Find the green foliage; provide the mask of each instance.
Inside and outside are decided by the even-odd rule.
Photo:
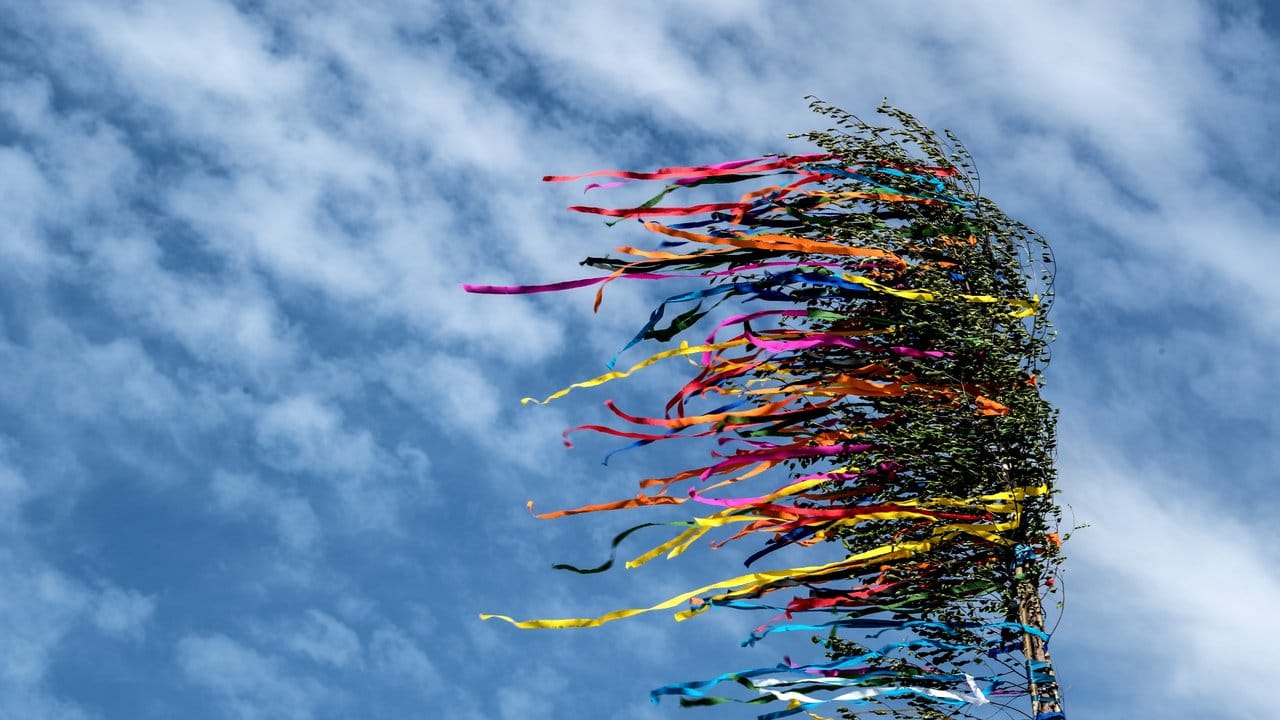
[[[893,375],[910,378],[913,386],[961,388],[963,401],[920,393],[866,398],[841,410],[847,426],[861,429],[859,439],[876,447],[856,460],[863,468],[886,464],[895,470],[877,474],[865,502],[889,503],[916,498],[969,498],[1022,487],[1054,486],[1055,411],[1039,395],[1052,330],[1046,315],[1052,299],[1052,253],[1041,237],[978,194],[979,178],[970,155],[949,132],[940,137],[909,114],[884,103],[878,111],[893,123],[878,127],[815,99],[813,110],[835,122],[834,128],[801,135],[890,191],[915,196],[947,198],[949,202],[919,203],[861,200],[819,219],[797,209],[791,216],[805,223],[800,235],[835,237],[849,244],[891,251],[908,262],[907,268],[891,277],[893,286],[934,292],[936,302],[920,302],[843,294],[816,294],[809,303],[818,325],[827,331],[892,327],[893,345],[953,353],[941,359],[873,356],[864,351],[822,348],[806,357],[807,380],[833,377],[872,363],[890,363]],[[969,538],[956,539],[928,553],[926,569],[906,574],[911,601],[893,608],[866,608],[865,613],[890,611],[897,618],[971,625],[1017,619],[1018,587],[1038,587],[1061,560],[1056,543],[1045,540],[1061,519],[1052,494],[1028,498],[1021,509],[1022,524],[1011,532],[1013,541],[1035,548],[1035,559],[1015,562],[1012,549]],[[931,525],[903,520],[859,523],[837,537],[852,554],[883,545],[928,537]],[[989,662],[979,651],[916,651],[917,661],[931,667],[956,667]],[[963,296],[979,296],[1038,303],[1034,315],[1013,319],[1008,302],[968,302]],[[891,710],[894,717],[947,717],[924,700]],[[856,655],[866,648],[834,636],[821,640],[832,657]],[[975,415],[977,394],[1008,407],[1008,415]],[[923,172],[887,172],[924,166],[957,172],[940,183]],[[975,632],[925,631],[958,642],[981,640]],[[836,192],[866,189],[863,181],[835,179],[828,188]]]

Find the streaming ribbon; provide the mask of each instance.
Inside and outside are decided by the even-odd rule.
[[[736,533],[710,543],[713,549],[742,538],[760,538],[764,544],[744,561],[748,567],[785,548],[844,538],[851,551],[842,560],[753,571],[702,585],[646,607],[622,609],[591,617],[520,620],[504,615],[481,614],[528,630],[590,627],[665,609],[680,622],[712,609],[769,610],[779,615],[752,631],[743,645],[753,645],[776,633],[802,631],[828,636],[831,649],[841,631],[897,632],[908,638],[826,663],[753,669],[657,688],[650,697],[676,696],[684,705],[781,703],[785,708],[760,715],[763,720],[801,714],[832,702],[848,708],[904,701],[976,707],[1013,687],[1052,686],[1048,667],[1002,661],[1021,635],[1049,641],[1045,630],[1009,619],[959,624],[933,619],[949,603],[973,603],[1003,590],[981,572],[1006,560],[1027,568],[1057,545],[1025,537],[1025,512],[1053,493],[1050,484],[1007,486],[999,491],[943,494],[923,479],[915,488],[903,478],[928,476],[879,436],[913,407],[990,423],[1007,416],[1037,379],[1031,372],[1014,387],[947,376],[946,368],[971,349],[914,331],[902,319],[913,312],[984,307],[991,324],[1017,324],[1044,312],[1039,294],[974,291],[960,253],[979,244],[972,229],[956,223],[953,232],[921,236],[906,219],[923,212],[972,212],[975,203],[956,185],[957,170],[945,165],[878,162],[850,163],[831,153],[759,157],[701,166],[544,177],[548,183],[612,177],[586,186],[586,191],[657,179],[668,185],[639,207],[572,206],[569,210],[622,220],[633,219],[660,241],[654,249],[619,247],[620,257],[587,258],[606,275],[534,285],[463,285],[472,294],[524,295],[596,287],[596,308],[614,280],[699,283],[662,300],[632,339],[607,363],[609,371],[522,403],[545,404],[634,375],[664,360],[684,359],[693,375],[654,416],[627,413],[610,399],[605,407],[630,429],[598,424],[576,425],[564,434],[590,432],[634,441],[605,456],[659,442],[716,438],[712,462],[665,477],[644,479],[636,496],[539,514],[540,519],[672,504],[713,510],[683,521],[640,523],[614,536],[607,561],[586,569],[560,562],[555,568],[588,575],[612,569],[620,546],[639,531],[674,527],[678,533],[624,563],[631,570],[662,556],[675,559],[708,535],[730,528]],[[665,207],[662,200],[690,189],[762,180],[773,183],[728,201]],[[709,316],[720,317],[700,344],[682,340],[618,371],[613,366],[623,353],[649,341],[667,343]],[[855,210],[870,232],[860,244],[830,229]],[[707,695],[705,689],[729,681],[755,694],[745,700]],[[940,271],[953,286],[915,286],[912,282]],[[775,592],[806,591],[776,605],[759,602]],[[720,491],[738,485],[759,484],[763,489],[734,497]],[[724,317],[712,315],[726,300],[749,306]],[[792,623],[795,613],[823,613],[834,619]],[[670,309],[688,307],[661,327]]]

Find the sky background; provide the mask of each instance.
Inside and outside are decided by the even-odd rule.
[[[528,632],[477,620],[479,611],[534,617],[590,615],[651,602],[732,572],[747,546],[585,579],[549,570],[551,562],[594,562],[630,518],[606,515],[547,522],[528,517],[526,499],[546,509],[620,497],[669,458],[633,453],[602,469],[602,440],[563,449],[560,429],[600,418],[604,396],[641,401],[669,385],[674,368],[543,408],[516,402],[595,374],[640,323],[655,289],[616,287],[593,319],[589,292],[522,299],[466,296],[459,282],[534,283],[581,277],[577,258],[640,239],[640,233],[562,211],[581,199],[580,186],[542,185],[542,174],[691,164],[805,149],[785,134],[827,126],[805,108],[808,93],[869,117],[882,97],[961,137],[979,162],[983,193],[1050,239],[1059,260],[1056,345],[1046,393],[1061,408],[1060,467],[1068,518],[1091,525],[1068,545],[1065,616],[1053,648],[1072,718],[1275,718],[1275,668],[1280,665],[1279,395],[1271,371],[1280,348],[1280,245],[1277,233],[1280,18],[1268,3],[1155,0],[1056,2],[526,2],[0,1],[0,659],[0,718],[431,718],[503,720],[753,717],[751,709],[652,707],[644,695],[655,686],[774,662],[805,640],[736,647],[752,619],[723,611],[678,626],[662,613],[583,632]]]

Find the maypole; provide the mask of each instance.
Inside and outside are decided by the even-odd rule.
[[[769,707],[762,720],[837,710],[925,718],[986,716],[1028,696],[1035,720],[1063,718],[1041,596],[1053,591],[1060,559],[1053,463],[1055,413],[1040,395],[1049,337],[1052,254],[1040,237],[980,195],[970,156],[949,133],[941,138],[908,114],[886,105],[879,110],[894,123],[880,128],[816,100],[813,109],[834,121],[834,129],[802,135],[821,150],[808,155],[775,155],[702,166],[544,178],[558,183],[594,177],[587,191],[646,181],[663,181],[663,190],[637,208],[574,206],[571,210],[641,223],[657,242],[582,261],[605,275],[539,286],[466,286],[471,293],[524,294],[595,286],[597,308],[609,283],[623,279],[695,284],[663,300],[601,376],[573,384],[536,404],[618,380],[663,360],[684,357],[696,370],[655,415],[636,415],[604,402],[624,426],[583,425],[565,433],[589,431],[631,440],[620,451],[673,440],[715,442],[709,465],[640,481],[640,494],[537,516],[541,518],[676,504],[705,511],[685,521],[638,524],[616,535],[609,560],[596,567],[555,566],[579,573],[605,572],[630,536],[664,526],[678,532],[624,564],[635,569],[662,555],[673,559],[708,536],[714,549],[748,536],[764,543],[744,561],[748,571],[653,604],[592,617],[525,621],[489,614],[523,629],[589,627],[657,610],[674,610],[677,621],[727,609],[766,612],[774,616],[750,632],[744,646],[781,632],[811,632],[826,651],[826,661],[785,662],[657,688],[650,698],[676,697],[685,706],[736,702]],[[778,549],[842,543],[842,559],[797,567],[761,568]],[[684,340],[622,370],[613,367],[623,353],[648,342],[669,343],[701,324],[710,332],[694,344]],[[664,205],[671,194],[710,191],[731,183],[751,188],[733,201]],[[748,695],[720,694],[719,685],[744,687]]]

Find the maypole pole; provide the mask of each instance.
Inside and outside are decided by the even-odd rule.
[[[1029,691],[1032,701],[1032,715],[1039,720],[1048,720],[1055,717],[1064,717],[1055,675],[1047,645],[1041,638],[1035,635],[1023,633],[1023,651],[1028,663]],[[1029,627],[1044,630],[1044,617],[1042,604],[1037,590],[1030,581],[1019,581],[1019,610],[1020,622]]]
[[[611,454],[667,441],[713,440],[716,448],[708,465],[640,482],[640,494],[537,515],[542,518],[668,505],[703,510],[687,521],[638,523],[615,536],[609,559],[596,567],[554,566],[579,573],[604,572],[628,537],[653,528],[675,528],[677,534],[624,564],[631,571],[663,555],[674,559],[708,535],[724,534],[714,548],[748,536],[765,540],[744,562],[747,571],[653,604],[592,617],[534,620],[484,614],[522,628],[586,628],[649,612],[674,609],[679,621],[710,611],[762,611],[774,616],[748,634],[748,647],[780,631],[816,633],[828,661],[785,662],[657,688],[650,699],[674,697],[684,706],[730,703],[780,707],[757,716],[767,720],[802,714],[822,720],[825,705],[851,716],[866,711],[902,718],[975,717],[1029,695],[1035,720],[1063,719],[1040,591],[1054,592],[1053,571],[1060,561],[1053,465],[1055,412],[1039,395],[1051,331],[1046,315],[1052,295],[1052,255],[1042,238],[980,196],[970,156],[948,132],[941,138],[906,113],[883,104],[879,110],[896,124],[880,128],[816,100],[812,106],[837,127],[803,135],[822,152],[767,156],[709,165],[544,178],[555,183],[600,176],[587,190],[658,180],[666,187],[638,207],[574,206],[571,210],[640,223],[656,242],[583,260],[606,275],[537,286],[466,286],[471,293],[522,294],[595,287],[597,308],[607,284],[619,280],[695,283],[664,299],[602,374],[531,402],[544,403],[632,375],[663,359],[684,358],[697,370],[653,415],[637,415],[605,402],[624,427],[584,424],[564,434],[588,431],[633,441]],[[775,551],[822,542],[841,542],[847,554],[835,562],[766,569]],[[664,206],[667,196],[738,182],[753,186],[735,201]],[[706,338],[664,349],[624,370],[614,367],[621,354],[638,345],[669,342],[701,324]],[[714,695],[713,687],[737,684],[751,696]]]

